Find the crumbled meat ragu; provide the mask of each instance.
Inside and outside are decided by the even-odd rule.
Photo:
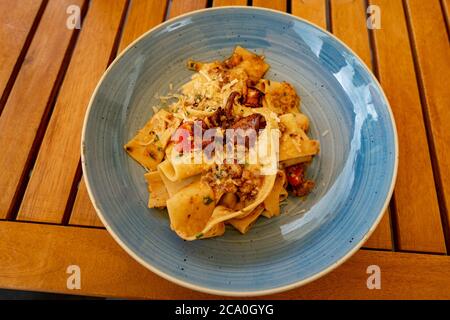
[[[314,181],[310,180],[305,180],[303,183],[296,187],[293,187],[293,191],[294,195],[299,196],[297,197],[302,197],[307,195],[311,192],[315,185]]]
[[[254,199],[259,191],[259,189],[261,178],[258,172],[253,172],[245,167],[244,165],[236,164],[224,164],[222,165],[214,165],[202,176],[202,180],[210,185],[216,195],[220,195],[226,193],[232,193],[236,194],[241,202],[248,201]]]

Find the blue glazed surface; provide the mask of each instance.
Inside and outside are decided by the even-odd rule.
[[[95,92],[85,122],[82,146],[83,168],[90,195],[101,218],[113,236],[132,256],[155,272],[179,284],[207,292],[234,295],[251,295],[275,292],[305,283],[325,273],[342,262],[366,240],[380,218],[392,191],[397,165],[397,144],[395,127],[388,103],[379,85],[365,66],[348,48],[329,34],[306,22],[289,15],[255,8],[230,7],[191,13],[161,25],[135,42],[110,67]],[[230,228],[223,237],[191,242],[182,241],[170,228],[166,211],[147,209],[148,194],[143,176],[144,170],[123,152],[123,146],[152,115],[152,106],[159,102],[153,95],[167,93],[171,82],[176,89],[190,78],[191,72],[186,69],[186,60],[213,60],[228,57],[237,44],[264,55],[271,66],[266,78],[279,81],[285,80],[294,85],[302,100],[301,109],[311,120],[310,135],[321,142],[321,152],[309,168],[308,175],[316,181],[316,189],[304,200],[290,197],[280,217],[270,219],[260,218],[248,234],[243,236]]]

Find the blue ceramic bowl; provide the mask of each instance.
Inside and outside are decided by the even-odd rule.
[[[82,140],[82,161],[84,174],[91,199],[101,219],[116,241],[133,257],[155,273],[178,284],[197,290],[222,295],[246,296],[274,293],[307,283],[327,273],[345,261],[363,244],[378,224],[391,196],[396,175],[398,150],[395,125],[389,104],[378,82],[359,58],[343,43],[327,32],[305,21],[284,13],[249,7],[225,7],[194,12],[163,23],[145,34],[127,48],[111,65],[101,80],[92,98],[85,121]],[[152,106],[159,104],[154,95],[167,93],[170,82],[176,88],[189,79],[192,73],[185,68],[188,58],[202,61],[227,58],[237,44],[265,56],[271,67],[266,78],[292,83],[301,97],[301,108],[311,121],[311,136],[321,142],[321,153],[313,161],[308,173],[316,182],[316,187],[306,200],[290,198],[280,217],[270,219],[260,218],[247,235],[241,235],[229,228],[223,237],[191,242],[182,241],[170,228],[166,211],[147,209],[148,194],[143,176],[144,170],[123,151],[123,146],[152,115]]]

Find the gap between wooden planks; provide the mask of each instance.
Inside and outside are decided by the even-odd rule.
[[[65,211],[72,189],[72,184],[78,180],[77,173],[79,169],[80,147],[80,137],[85,111],[93,91],[110,60],[121,21],[124,14],[126,0],[119,0],[112,2],[108,0],[97,0],[92,2],[85,20],[83,23],[79,39],[71,60],[40,149],[18,215],[19,220],[52,222],[53,223],[62,223]]]
[[[163,279],[149,271],[132,259],[109,235],[106,230],[3,221],[0,226],[0,288],[26,290],[125,298],[172,299],[219,299],[223,298],[189,290]],[[266,299],[450,299],[450,278],[447,273],[450,268],[450,257],[425,254],[397,253],[386,251],[360,250],[339,268],[319,279],[302,287],[286,292],[262,297]],[[76,265],[80,267],[81,275],[81,290],[68,290],[66,284],[69,276],[66,271],[69,265]],[[367,285],[367,268],[372,265],[380,266],[381,273],[381,289],[368,290]]]
[[[70,224],[77,225],[102,226],[89,200],[84,182],[82,180],[70,219]],[[158,23],[158,19],[142,20],[140,15],[133,13],[139,13],[144,11],[145,2],[140,2],[141,8],[132,3],[123,38],[127,41],[122,41],[121,48],[124,48],[127,44],[147,30]],[[299,1],[292,2],[292,9],[293,13],[324,28],[326,27],[326,9],[324,0],[316,0],[306,3]],[[365,245],[365,247],[371,248],[392,249],[390,226],[389,221],[389,213],[386,213],[377,229]],[[336,15],[336,21],[344,21],[348,18],[359,30],[364,28],[365,22],[362,11],[353,18],[351,14],[355,12],[353,4],[350,8],[351,11],[343,10],[344,16]],[[365,57],[369,57],[365,62],[370,61],[370,54],[362,50],[370,50],[368,47],[368,35],[366,34],[365,44],[363,38],[359,37],[357,42],[353,41],[354,47],[361,47],[359,51],[365,53]],[[231,5],[237,2],[234,0],[221,0],[217,5]],[[350,34],[350,29],[341,28],[337,30],[341,35]],[[176,3],[172,5],[171,10],[175,10],[176,14],[181,14],[183,11],[179,8],[173,8]],[[162,11],[155,15],[162,21]],[[216,5],[216,1],[212,4]],[[130,24],[132,27],[128,29]]]
[[[450,131],[449,127],[450,119],[450,45],[445,23],[445,12],[441,12],[441,7],[439,1],[410,0],[405,3],[409,22],[410,33],[413,41],[413,49],[421,91],[421,95],[427,125],[429,129],[428,136],[434,156],[434,167],[435,177],[438,183],[438,194],[441,205],[441,215],[443,219],[448,249],[450,245],[449,225],[450,217]]]
[[[371,50],[368,31],[366,26],[365,1],[361,0],[353,1],[332,0],[330,3],[331,19],[331,29],[335,35],[350,47],[363,61],[367,65],[369,69],[373,69],[371,58]],[[388,249],[393,249],[391,229],[390,213],[388,208],[385,213],[377,228],[364,246],[369,248]]]
[[[0,115],[9,93],[19,70],[25,54],[28,48],[46,3],[42,0],[24,0],[20,2],[3,0],[5,1],[0,1],[0,11],[2,14],[2,18],[0,32],[0,42],[2,46],[0,53]],[[15,36],[10,36],[13,31]]]
[[[27,52],[24,60],[0,117],[0,148],[3,154],[8,156],[0,157],[0,218],[12,217],[15,203],[20,200],[21,188],[26,180],[31,165],[42,135],[45,130],[46,120],[51,112],[52,103],[55,97],[65,71],[66,61],[70,56],[71,48],[75,39],[75,32],[66,28],[67,15],[66,11],[68,6],[77,5],[83,9],[86,0],[62,0],[60,1],[50,1],[46,7],[38,27]]]
[[[372,30],[379,79],[393,110],[396,122],[399,142],[399,164],[397,180],[394,196],[397,243],[399,250],[445,253],[446,248],[435,183],[421,103],[409,38],[403,5],[401,0],[369,0],[370,4],[379,6],[382,14],[381,29]]]

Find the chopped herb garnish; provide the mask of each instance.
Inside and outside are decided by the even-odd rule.
[[[203,237],[203,233],[200,233],[196,235],[196,239],[198,239],[202,237]]]
[[[203,197],[203,203],[206,205],[208,205],[213,202],[213,199],[211,197],[207,196],[205,197]]]

